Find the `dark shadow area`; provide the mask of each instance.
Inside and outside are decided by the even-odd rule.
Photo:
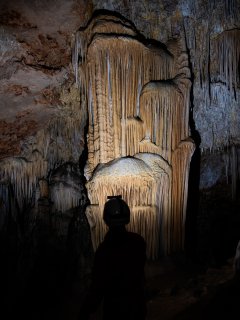
[[[29,320],[52,319],[66,319],[67,310],[65,310],[66,302],[75,296],[80,300],[89,284],[93,253],[91,243],[89,226],[84,211],[81,207],[71,211],[72,218],[69,225],[68,235],[67,238],[60,238],[55,229],[39,220],[31,239],[26,239],[20,243],[16,235],[16,225],[8,226],[8,237],[1,238],[1,291],[3,299],[2,303],[1,314],[8,317],[5,319],[15,319],[18,317]],[[48,211],[48,206],[45,202],[45,210]]]
[[[1,280],[0,291],[2,299],[1,304],[0,319],[16,319],[16,317],[27,319],[66,319],[66,315],[69,311],[64,309],[68,300],[74,295],[80,300],[83,293],[88,285],[93,258],[93,251],[89,225],[85,213],[87,201],[83,201],[82,205],[61,214],[52,210],[52,202],[47,198],[40,198],[35,208],[30,206],[23,209],[19,220],[20,213],[13,201],[13,194],[8,192],[9,199],[5,200],[8,204],[4,225],[1,230],[0,239],[0,268]],[[66,173],[62,166],[57,172],[59,178]],[[61,230],[67,226],[67,231]]]
[[[200,196],[201,208],[201,219],[199,229],[201,228],[202,236],[201,247],[202,245],[203,256],[208,264],[209,265],[219,268],[223,266],[230,257],[234,256],[239,239],[240,221],[240,204],[239,199],[232,201],[231,196],[231,185],[228,185],[219,183],[209,190],[202,190]],[[204,242],[205,244],[205,251],[204,248]]]
[[[210,294],[197,303],[192,305],[174,318],[174,320],[190,320],[194,319],[198,320],[207,319],[205,320],[220,319],[227,319],[231,320],[236,319],[237,315],[239,311],[240,291],[240,277],[235,277],[227,282],[221,285],[217,288]]]

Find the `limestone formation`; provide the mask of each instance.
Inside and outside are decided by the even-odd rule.
[[[84,171],[88,180],[87,187],[91,204],[88,208],[87,212],[92,229],[92,237],[95,248],[103,238],[106,231],[102,218],[103,206],[109,195],[121,194],[130,207],[132,216],[129,228],[142,234],[146,238],[148,258],[156,258],[160,252],[166,254],[183,248],[189,164],[195,146],[189,136],[189,96],[191,84],[189,77],[187,54],[177,41],[171,43],[170,50],[160,43],[152,43],[143,38],[128,21],[116,15],[101,15],[95,15],[86,28],[77,33],[73,57],[76,79],[80,91],[85,94],[88,106],[89,119],[88,134],[88,161]]]

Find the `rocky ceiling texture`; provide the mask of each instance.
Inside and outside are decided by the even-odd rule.
[[[37,200],[47,195],[54,202],[53,207],[56,212],[63,212],[86,202],[86,197],[81,195],[85,192],[82,171],[84,165],[85,131],[88,119],[87,109],[81,98],[83,94],[76,83],[72,58],[76,32],[87,23],[95,10],[103,9],[117,12],[134,23],[137,30],[147,38],[162,42],[170,46],[173,39],[178,40],[185,46],[188,55],[192,84],[190,114],[191,134],[198,148],[196,157],[200,163],[200,189],[209,189],[221,184],[230,186],[232,198],[237,198],[237,187],[239,178],[240,142],[240,0],[151,0],[124,0],[120,1],[106,0],[91,1],[83,0],[12,0],[8,1],[0,0],[0,168],[1,186],[0,207],[1,211],[0,226],[2,228],[9,212],[22,212],[28,207],[34,207]]]

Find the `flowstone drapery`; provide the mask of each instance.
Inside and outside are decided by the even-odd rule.
[[[189,96],[191,84],[189,78],[188,57],[177,41],[173,41],[166,46],[152,41],[146,41],[129,22],[120,16],[99,14],[94,16],[87,26],[76,34],[75,46],[73,56],[73,65],[82,100],[87,102],[89,115],[88,138],[88,160],[85,170],[88,194],[91,204],[87,209],[87,214],[92,230],[92,238],[95,249],[103,238],[106,231],[102,218],[103,207],[108,195],[121,194],[131,208],[131,220],[128,228],[143,235],[147,243],[147,254],[149,258],[156,258],[160,252],[167,254],[183,248],[189,166],[194,147],[193,141],[189,137]]]

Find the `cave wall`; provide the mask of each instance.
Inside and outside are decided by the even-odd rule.
[[[54,212],[61,212],[76,206],[81,206],[81,197],[75,197],[75,192],[68,193],[69,185],[65,189],[67,207],[60,204],[61,188],[51,188],[51,174],[62,165],[69,163],[82,169],[85,164],[85,129],[87,122],[87,108],[82,98],[83,94],[76,88],[74,70],[71,59],[74,39],[77,30],[86,25],[94,10],[105,9],[117,12],[134,23],[137,29],[146,37],[171,45],[172,39],[177,39],[185,43],[188,54],[192,85],[190,113],[191,135],[198,147],[192,165],[192,174],[199,180],[200,196],[197,191],[198,183],[192,184],[191,196],[201,204],[197,207],[190,203],[188,207],[197,212],[197,225],[202,225],[201,230],[206,229],[209,221],[216,218],[219,211],[237,212],[239,201],[239,141],[240,137],[239,70],[239,27],[240,4],[239,0],[224,0],[218,1],[194,0],[116,1],[82,1],[63,1],[59,0],[41,1],[0,1],[0,84],[0,137],[1,217],[0,221],[2,229],[10,215],[15,222],[22,219],[27,208],[35,206],[39,198],[40,180],[46,179],[49,191],[46,197],[52,198],[55,203]],[[206,234],[208,240],[212,231],[207,229]],[[226,210],[220,210],[226,202]]]

